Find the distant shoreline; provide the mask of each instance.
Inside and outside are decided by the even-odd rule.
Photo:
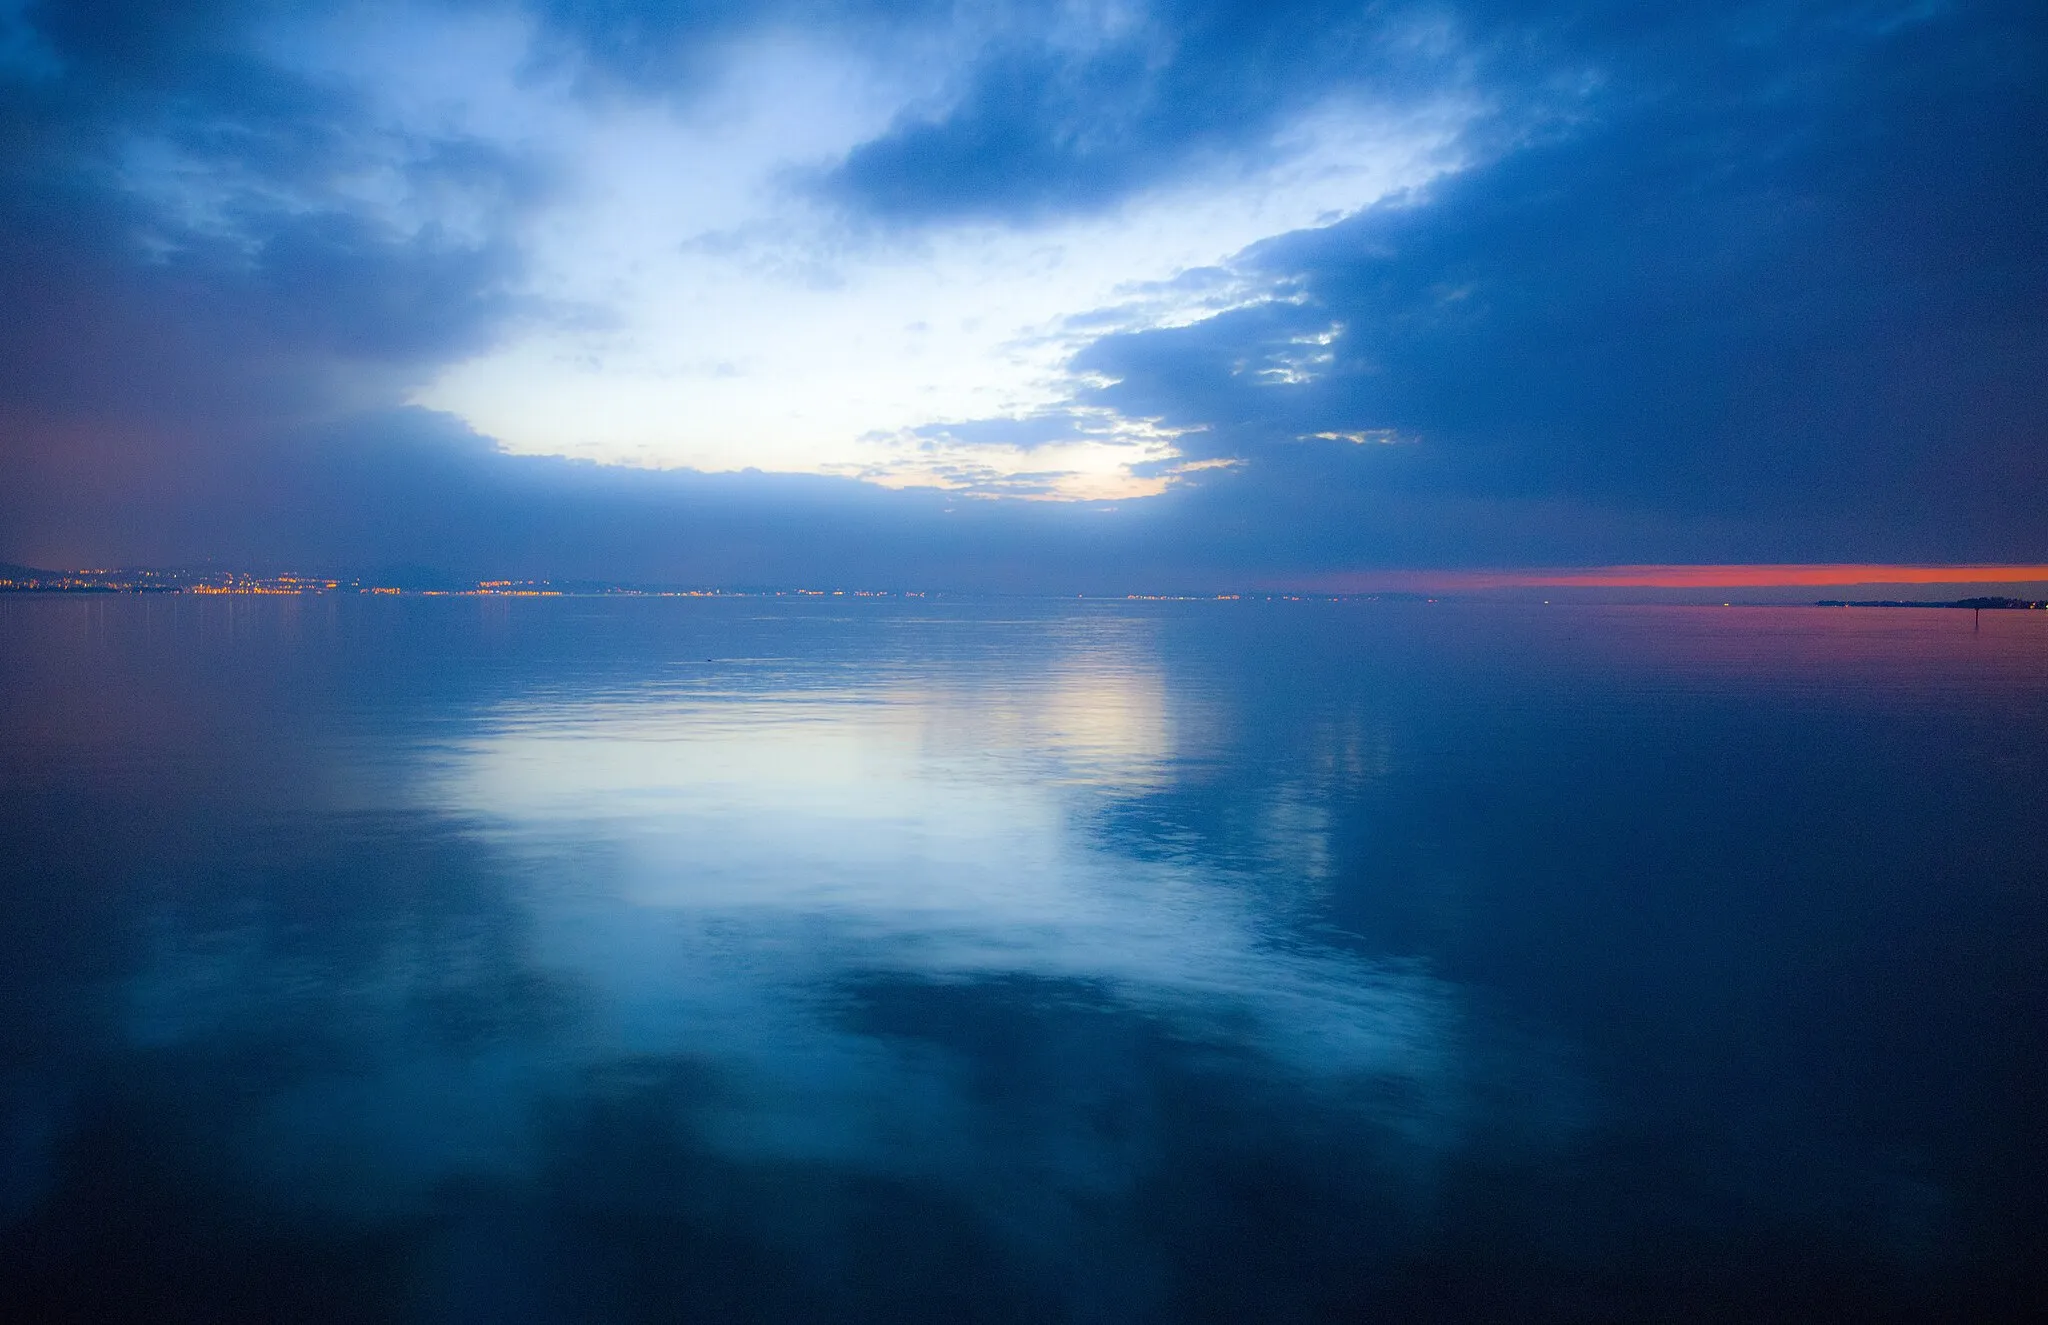
[[[1940,601],[1878,600],[1819,600],[1813,605],[1821,607],[1911,608],[1932,608],[1990,610],[2048,610],[2048,600],[2034,600],[2006,597],[1977,597],[1958,600]]]
[[[583,579],[464,579],[413,566],[352,575],[255,574],[239,571],[192,569],[97,568],[63,571],[0,563],[0,593],[41,595],[340,596],[471,597],[601,597],[955,599],[1041,599],[1101,602],[1204,602],[1211,601],[1296,602],[1529,602],[1539,590],[1532,586],[1506,597],[1480,589],[1464,591],[1387,589],[1320,591],[1254,588],[1234,592],[1018,593],[936,590],[768,586],[720,587]],[[2001,610],[2045,610],[2048,599],[1982,596],[1951,600],[1862,599],[1792,599],[1772,601],[1748,598],[1740,605]],[[1563,602],[1680,606],[1684,600],[1586,598],[1571,591],[1595,586],[1564,586]],[[1700,598],[1698,606],[1733,606]]]

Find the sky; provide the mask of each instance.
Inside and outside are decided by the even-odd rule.
[[[560,0],[342,4],[0,1],[0,560],[43,566],[216,564],[753,585],[804,582],[1070,592],[1364,583],[1393,571],[1613,564],[2048,562],[2048,11],[2035,0],[1975,3],[1090,3]]]

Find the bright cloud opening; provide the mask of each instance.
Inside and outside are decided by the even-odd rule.
[[[1218,267],[1261,238],[1330,222],[1457,167],[1457,135],[1476,107],[1454,96],[1404,111],[1349,102],[1328,104],[1243,153],[1103,211],[1031,225],[959,223],[899,232],[860,224],[816,197],[807,185],[930,95],[939,74],[913,61],[898,67],[782,33],[725,51],[716,84],[693,101],[623,105],[573,96],[568,82],[521,85],[503,44],[477,40],[473,87],[444,94],[435,114],[465,124],[464,97],[491,103],[493,118],[525,126],[521,150],[540,149],[564,170],[564,187],[521,236],[533,263],[528,293],[539,307],[574,314],[536,317],[491,351],[451,366],[416,392],[413,402],[457,414],[513,452],[562,455],[624,465],[845,474],[884,484],[1066,499],[1147,496],[1171,483],[1178,452],[1158,420],[1110,419],[1026,446],[945,436],[946,428],[992,421],[1029,422],[1071,410],[1088,384],[1067,366],[1075,351],[1102,335],[1194,322],[1276,296]],[[496,103],[514,95],[530,102],[508,120]]]

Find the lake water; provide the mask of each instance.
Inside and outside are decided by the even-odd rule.
[[[2039,1303],[2048,1268],[2048,613],[1385,603],[21,597],[0,600],[0,1292],[19,1319],[1102,1321],[2003,1319]]]

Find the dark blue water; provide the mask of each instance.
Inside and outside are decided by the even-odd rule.
[[[0,599],[0,1303],[16,1319],[1094,1321],[2008,1319],[2041,1302],[2048,1240],[2048,613],[1788,609],[1554,608],[1440,604],[64,599]]]

